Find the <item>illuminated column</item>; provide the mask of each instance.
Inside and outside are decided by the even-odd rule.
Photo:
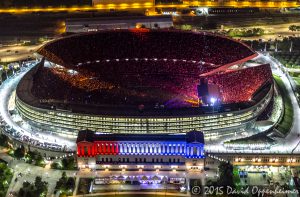
[[[120,154],[121,153],[123,153],[123,146],[121,142],[119,145]]]
[[[123,144],[123,153],[127,153],[127,144]]]
[[[84,147],[86,146],[81,146],[81,155],[84,156],[85,156],[85,148]]]
[[[92,150],[92,155],[95,156],[96,154],[96,147],[97,149],[96,144],[93,143]]]
[[[103,154],[106,154],[106,144],[104,143],[102,144],[103,150]]]
[[[162,144],[162,153],[165,154],[165,144]]]
[[[111,151],[111,152],[109,153],[114,154],[115,150],[114,149],[114,143],[112,143],[111,145],[110,143]]]
[[[140,146],[140,153],[143,154],[144,152],[144,143],[141,143]]]
[[[133,142],[131,145],[131,153],[135,153],[135,144]]]
[[[156,150],[157,146],[156,144],[153,144],[153,153],[156,154],[157,152],[157,148]]]
[[[116,143],[116,154],[119,154],[119,143]]]
[[[140,144],[138,142],[136,145],[136,153],[140,153]]]
[[[86,147],[88,148],[88,156],[90,156],[92,151],[91,150],[91,146]]]
[[[130,153],[130,144],[128,142],[126,145],[126,152],[127,154]]]
[[[152,151],[152,143],[149,143],[149,152],[151,155]]]
[[[132,145],[132,153],[136,153],[136,144],[134,142]]]
[[[162,152],[162,148],[161,150],[162,145],[163,144],[159,143],[159,154],[163,153]]]
[[[187,157],[189,154],[189,148],[190,147],[186,146],[186,151],[185,149],[186,152]]]
[[[146,143],[145,146],[145,152],[146,154],[149,153],[149,148],[148,150],[149,146],[148,148],[148,143]]]
[[[128,145],[129,149],[129,153],[132,153],[132,143],[129,143],[129,147]]]
[[[80,156],[81,155],[80,152],[80,147],[81,146],[77,145],[77,155]]]
[[[107,153],[110,154],[111,152],[111,144],[108,143],[107,146]]]
[[[99,154],[102,154],[102,150],[101,143],[98,143],[98,150]]]

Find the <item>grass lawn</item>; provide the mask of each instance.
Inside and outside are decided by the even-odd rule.
[[[298,86],[300,86],[300,77],[293,77],[294,82],[295,81]]]
[[[293,122],[293,117],[294,113],[290,97],[289,96],[288,91],[285,86],[282,80],[279,76],[273,75],[276,83],[278,87],[282,97],[283,98],[284,108],[283,116],[276,128],[277,129],[285,135],[289,132],[292,126]]]

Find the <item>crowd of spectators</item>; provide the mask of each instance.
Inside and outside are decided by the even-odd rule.
[[[67,67],[71,67],[86,62],[87,59],[94,61],[104,59],[110,59],[141,58],[145,57],[163,59],[183,59],[199,61],[221,65],[237,61],[241,59],[245,58],[254,54],[252,50],[240,43],[227,38],[218,36],[204,32],[199,33],[189,32],[161,30],[143,31],[138,32],[123,30],[117,30],[113,31],[106,31],[73,36],[64,38],[50,43],[37,52],[54,62]]]
[[[32,91],[36,97],[44,99],[65,100],[76,103],[79,102],[83,103],[104,104],[149,105],[153,106],[163,104],[167,107],[175,107],[190,106],[198,100],[197,95],[197,87],[200,75],[213,69],[212,65],[201,62],[173,59],[153,59],[145,58],[139,59],[136,58],[132,59],[117,59],[100,61],[82,65],[75,71],[58,66],[49,68],[45,67],[41,68],[34,77],[34,85]]]
[[[34,76],[34,85],[32,91],[35,96],[41,99],[51,99],[76,103],[104,104],[121,105],[137,105],[141,104],[150,106],[154,106],[163,104],[166,107],[190,107],[194,105],[198,105],[197,86],[200,80],[200,75],[213,69],[213,66],[203,63],[179,60],[164,60],[143,58],[139,60],[134,59],[101,61],[87,65],[83,65],[75,71],[62,67],[44,67]],[[267,64],[258,66],[234,70],[228,70],[224,72],[206,76],[210,84],[215,84],[219,87],[222,103],[228,104],[233,103],[246,102],[250,101],[254,93],[268,81],[272,81],[271,67]]]
[[[50,43],[39,50],[40,54],[45,56],[47,60],[54,62],[58,65],[48,67],[44,67],[35,74],[32,91],[33,95],[40,99],[53,100],[70,103],[125,105],[139,106],[139,105],[172,107],[189,107],[198,105],[197,87],[201,74],[206,73],[225,64],[237,61],[255,54],[252,50],[240,43],[227,38],[203,32],[203,33],[171,31],[121,31],[106,31],[95,33],[71,36]],[[209,82],[219,86],[222,104],[248,102],[252,96],[264,83],[272,78],[271,70],[268,64],[256,67],[215,73],[208,76]]]
[[[269,64],[252,67],[236,70],[229,70],[225,72],[207,76],[209,84],[217,84],[220,89],[222,103],[236,103],[247,102],[251,100],[254,93],[262,87],[266,82],[272,82],[272,72]]]

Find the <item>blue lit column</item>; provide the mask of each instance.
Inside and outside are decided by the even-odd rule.
[[[190,154],[190,149],[189,151],[190,147],[188,145],[186,148],[186,155],[189,156]]]
[[[149,153],[149,147],[147,142],[145,145],[145,152],[146,154]]]
[[[120,143],[119,145],[119,149],[120,153],[123,153],[123,144]]]
[[[124,149],[125,147],[125,149],[124,153],[128,153],[129,152],[128,149],[128,143],[126,143]]]
[[[142,148],[142,151],[141,151],[144,155],[145,151],[145,143],[143,143],[141,144]]]
[[[163,153],[162,152],[161,148],[162,144],[160,142],[159,145],[159,154]]]

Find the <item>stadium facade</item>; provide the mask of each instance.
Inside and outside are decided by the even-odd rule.
[[[205,156],[204,147],[204,136],[202,132],[196,131],[191,131],[184,134],[155,134],[151,135],[147,134],[135,134],[131,135],[121,134],[100,134],[88,130],[84,130],[79,132],[76,143],[77,143],[77,150],[78,164],[80,168],[103,169],[118,169],[122,168],[131,169],[144,169],[153,170],[157,169],[170,170],[197,170],[202,171],[204,168],[204,160]]]
[[[17,87],[16,102],[17,110],[22,117],[33,125],[73,139],[77,137],[78,131],[87,129],[98,132],[142,134],[184,133],[194,130],[203,131],[206,138],[228,135],[235,135],[240,132],[253,128],[257,117],[262,113],[273,97],[273,83],[271,70],[269,65],[259,65],[252,67],[245,67],[245,63],[258,55],[252,49],[240,42],[222,36],[206,33],[187,32],[166,30],[115,30],[81,34],[60,39],[45,45],[37,52],[42,56],[40,64],[27,73],[22,79]]]

